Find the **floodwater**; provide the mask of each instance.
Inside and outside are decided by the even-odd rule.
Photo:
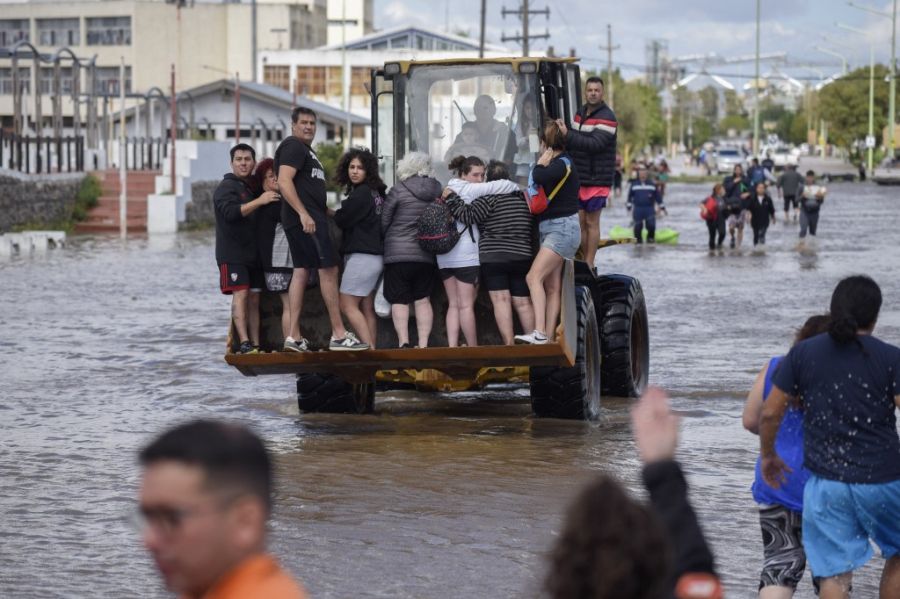
[[[377,395],[375,416],[298,415],[290,376],[245,378],[222,361],[230,303],[218,294],[211,231],[121,242],[116,238],[74,237],[66,249],[0,261],[2,348],[0,360],[0,597],[167,597],[126,516],[134,509],[139,474],[134,453],[153,435],[170,424],[194,417],[223,417],[247,422],[266,437],[277,457],[278,492],[271,547],[289,569],[302,578],[314,597],[538,597],[545,557],[557,533],[564,507],[583,482],[600,472],[611,472],[640,494],[638,462],[627,424],[629,401],[607,400],[603,420],[598,424],[532,419],[525,390],[508,388],[454,396],[398,392]],[[711,185],[670,185],[667,201],[672,216],[661,222],[682,232],[679,246],[608,248],[599,253],[601,268],[639,276],[647,298],[651,331],[651,383],[668,388],[683,419],[679,456],[688,474],[693,501],[712,545],[730,597],[755,597],[762,548],[755,506],[749,492],[758,439],[741,429],[741,405],[755,375],[770,356],[787,350],[793,331],[807,316],[826,309],[832,288],[842,275],[870,273],[882,286],[886,300],[877,333],[891,343],[900,343],[900,201],[894,188],[833,183],[821,216],[819,239],[811,249],[796,251],[796,224],[772,226],[765,250],[742,249],[709,255],[697,205]],[[878,557],[853,580],[858,596],[874,596],[883,561]],[[603,215],[603,229],[628,222],[622,199]],[[797,597],[814,597],[807,576]]]

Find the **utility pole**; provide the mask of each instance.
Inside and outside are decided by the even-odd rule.
[[[754,88],[755,92],[754,115],[754,120],[753,125],[754,129],[752,149],[754,157],[757,157],[759,153],[759,147],[760,125],[759,120],[760,116],[759,112],[760,94],[759,88],[760,80],[759,58],[760,52],[760,0],[756,0],[756,36],[755,59],[755,73]]]
[[[891,58],[891,64],[889,98],[889,157],[893,160],[895,151],[895,120],[896,116],[895,109],[896,83],[896,28],[897,0],[893,0],[892,17]]]
[[[486,0],[481,0],[480,25],[479,57],[480,58],[484,58],[485,40],[486,16]]]
[[[170,155],[171,187],[171,193],[177,196],[176,187],[176,151],[177,129],[177,109],[176,86],[176,68],[174,62],[171,66],[170,110],[171,122],[170,137],[172,146]]]
[[[622,46],[618,45],[613,46],[612,42],[611,25],[607,24],[607,46],[598,46],[602,50],[606,50],[608,55],[607,77],[606,86],[608,90],[607,99],[607,104],[612,108],[614,108],[614,79],[612,67],[612,55],[613,51],[618,49]]]
[[[252,66],[252,80],[254,83],[258,82],[257,65],[257,54],[258,50],[257,31],[257,0],[251,0],[251,38],[252,50],[251,54]]]
[[[125,160],[126,160],[126,145],[125,127],[126,123],[125,86],[125,60],[123,55],[120,60],[119,93],[120,104],[119,143],[119,174],[120,190],[119,203],[120,239],[126,239],[127,235],[127,181]]]
[[[549,32],[545,30],[545,34],[539,34],[531,35],[529,32],[529,20],[532,15],[543,15],[548,19],[550,14],[549,8],[530,10],[528,0],[523,0],[520,8],[515,10],[503,8],[502,15],[504,19],[509,14],[518,16],[522,22],[522,35],[509,36],[503,35],[501,39],[504,42],[510,41],[521,42],[523,51],[523,57],[529,57],[530,40],[549,39]]]

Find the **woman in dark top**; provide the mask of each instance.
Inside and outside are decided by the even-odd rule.
[[[293,264],[288,244],[281,221],[281,199],[259,208],[257,215],[257,247],[265,278],[266,289],[279,295],[282,305],[282,328],[283,336],[288,336],[290,329],[290,313],[288,303],[288,290],[292,276]],[[255,194],[271,193],[278,194],[277,176],[274,167],[274,159],[266,158],[257,163],[253,176],[253,185]]]
[[[422,249],[417,240],[417,221],[428,205],[441,194],[441,185],[433,176],[433,169],[430,155],[420,152],[408,152],[397,164],[396,172],[397,182],[391,189],[386,198],[381,217],[381,224],[385,242],[384,261],[384,297],[391,305],[391,315],[401,349],[410,347],[409,324],[410,311],[409,304],[413,304],[418,337],[416,346],[427,348],[433,322],[433,312],[430,297],[437,279],[435,256]]]
[[[742,242],[744,225],[751,193],[749,179],[743,174],[743,167],[737,163],[734,167],[732,176],[725,178],[723,182],[725,189],[725,212],[726,222],[730,236],[730,248],[739,247]]]
[[[374,296],[383,267],[384,246],[381,231],[381,215],[386,187],[378,173],[377,158],[368,150],[354,148],[344,153],[337,166],[335,179],[338,184],[344,187],[347,195],[334,215],[335,222],[343,231],[341,251],[344,257],[344,267],[340,287],[340,308],[362,340],[371,347],[375,348],[377,319],[374,308]]]
[[[533,242],[534,220],[527,203],[521,191],[480,196],[468,204],[454,192],[447,197],[447,207],[457,220],[468,226],[477,225],[480,231],[479,245],[479,258],[482,280],[487,288],[493,305],[495,318],[501,337],[506,345],[513,344],[514,336],[512,311],[514,307],[525,333],[534,329],[534,312],[526,279],[534,254]],[[509,180],[510,174],[505,163],[491,160],[486,169],[487,182]]]
[[[767,192],[766,185],[763,181],[756,184],[755,191],[749,201],[749,209],[751,216],[751,226],[753,230],[753,243],[755,247],[758,244],[765,244],[765,236],[769,224],[775,222],[775,210],[773,201]]]
[[[543,344],[554,338],[556,323],[560,310],[561,275],[564,259],[573,259],[581,241],[581,233],[578,214],[580,185],[578,177],[571,165],[571,160],[565,153],[565,138],[556,123],[551,121],[544,128],[543,151],[532,171],[532,180],[544,189],[548,196],[562,183],[546,210],[536,216],[540,235],[540,248],[526,277],[535,314],[535,328],[533,333],[515,336],[516,342]]]

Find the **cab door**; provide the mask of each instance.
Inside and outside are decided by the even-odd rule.
[[[380,173],[383,180],[388,187],[393,186],[395,177],[396,156],[395,147],[395,114],[393,81],[385,78],[384,70],[373,70],[371,78],[371,144],[373,152],[379,160]]]

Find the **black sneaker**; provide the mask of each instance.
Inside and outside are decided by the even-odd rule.
[[[408,349],[412,348],[412,345],[409,343],[405,343],[401,345],[398,347],[401,349]]]
[[[240,344],[238,352],[241,354],[246,355],[258,354],[259,352],[258,347],[253,346],[250,341],[245,341]]]

